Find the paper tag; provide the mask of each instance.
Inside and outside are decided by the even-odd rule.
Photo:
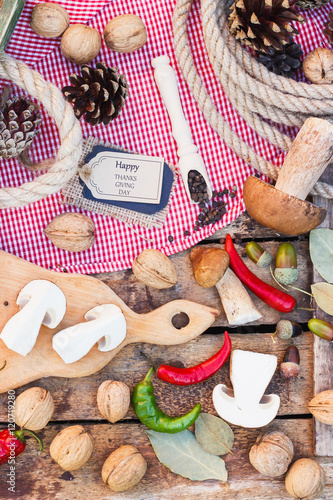
[[[141,203],[159,204],[161,195],[163,176],[164,162],[163,158],[129,154],[121,152],[103,151],[90,160],[87,166],[90,173],[89,177],[85,174],[80,176],[95,198],[103,200],[114,200]]]

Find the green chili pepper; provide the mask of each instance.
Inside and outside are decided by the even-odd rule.
[[[148,372],[144,380],[136,385],[133,392],[132,401],[135,413],[141,422],[151,429],[158,432],[175,433],[183,431],[193,424],[200,414],[201,405],[197,404],[190,412],[182,416],[176,417],[171,417],[165,414],[157,405],[154,394],[154,388],[150,380],[153,370],[153,366]]]

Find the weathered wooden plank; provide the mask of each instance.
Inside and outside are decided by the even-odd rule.
[[[314,345],[314,394],[333,388],[333,373],[332,369],[333,363],[333,348],[332,344],[320,338],[315,336]],[[315,454],[318,456],[333,456],[333,427],[325,425],[316,420],[315,423]],[[315,197],[314,202],[317,205],[327,209],[327,215],[325,220],[320,227],[333,228],[333,201],[319,197]],[[316,306],[315,317],[332,323],[332,317],[326,314]],[[326,171],[322,179],[333,185],[333,168],[331,164]],[[313,277],[313,283],[325,281],[314,268]]]
[[[23,9],[25,4],[25,0],[1,0],[0,3],[0,50],[5,50],[11,36]]]
[[[120,380],[128,384],[132,391],[135,384],[143,379],[149,368],[149,364],[139,351],[143,351],[157,364],[164,363],[182,366],[194,366],[208,358],[220,349],[224,340],[224,336],[219,334],[213,335],[204,335],[193,341],[181,346],[172,346],[166,347],[147,344],[134,344],[125,348],[102,370],[93,376],[76,379],[45,378],[16,390],[17,395],[28,387],[35,386],[41,386],[51,391],[55,401],[55,412],[53,420],[57,421],[72,420],[94,420],[102,419],[96,404],[96,396],[99,385],[106,379]],[[165,383],[153,377],[156,397],[162,409],[167,413],[174,415],[186,412],[199,402],[202,406],[202,411],[215,413],[211,395],[215,385],[222,382],[227,384],[231,387],[229,376],[229,361],[215,375],[204,382],[193,386],[180,387]],[[290,402],[287,401],[286,382],[282,380],[277,371],[266,392],[281,395],[281,404],[279,415],[297,415],[309,413],[306,406],[313,392],[312,387],[312,352],[313,334],[305,333],[300,337],[296,338],[293,343],[299,347],[301,359],[301,375],[294,381],[290,382]],[[291,342],[277,338],[276,343],[272,343],[271,334],[231,334],[233,349],[238,348],[277,355],[280,364],[286,349]],[[7,394],[1,394],[0,399],[0,421],[7,422]],[[136,418],[132,406],[126,418],[131,419]]]
[[[267,238],[272,239],[272,238],[276,239],[280,237],[279,233],[263,226],[258,223],[246,212],[245,212],[228,226],[217,231],[211,236],[206,240],[214,240],[218,241],[221,239],[225,238],[228,233],[234,238],[238,240],[247,239],[265,239]]]
[[[175,287],[163,290],[157,290],[139,283],[131,270],[127,270],[113,273],[95,275],[110,286],[124,301],[130,307],[137,313],[145,313],[165,303],[175,299],[186,299],[220,309],[221,313],[213,326],[226,326],[227,322],[216,288],[204,289],[195,282],[189,257],[190,249],[172,256],[171,259],[175,265],[178,276],[178,281]],[[262,314],[262,318],[253,324],[275,324],[283,317],[302,323],[307,322],[311,316],[311,312],[298,309],[287,315],[279,313],[265,304],[250,292],[252,298],[255,305]],[[298,258],[299,279],[295,285],[299,288],[309,291],[312,275],[312,269],[309,257],[307,241],[295,241],[294,243]],[[246,256],[245,245],[235,245],[250,269],[262,279],[272,285],[277,286],[272,277],[269,268],[259,268]],[[293,290],[291,294],[296,298],[299,307],[309,308],[309,296]],[[265,249],[269,250],[274,258],[280,244],[279,240],[264,243]],[[250,326],[248,331],[252,331]]]
[[[72,472],[72,480],[52,460],[48,452],[51,441],[57,433],[66,426],[65,424],[49,425],[41,434],[44,440],[45,450],[39,457],[35,445],[30,439],[25,455],[17,458],[16,471],[16,487],[15,496],[7,490],[7,482],[8,465],[3,465],[0,480],[1,499],[32,500],[79,500],[89,498],[101,500],[114,499],[186,499],[193,498],[218,499],[222,497],[228,500],[240,499],[245,500],[259,499],[273,500],[290,498],[284,487],[284,478],[274,479],[263,476],[252,467],[248,459],[248,452],[260,431],[235,428],[234,455],[226,455],[225,459],[229,475],[228,480],[230,487],[226,484],[215,481],[194,482],[175,475],[158,461],[146,435],[144,426],[135,424],[116,424],[112,425],[102,424],[92,425],[87,423],[83,426],[91,431],[94,439],[94,452],[92,458],[80,469]],[[108,455],[118,447],[125,444],[133,444],[141,451],[148,463],[147,473],[142,480],[135,488],[122,493],[114,493],[102,482],[101,475],[102,466]],[[295,420],[274,421],[266,430],[279,429],[290,437],[295,447],[295,458],[308,457],[313,453],[312,436],[312,419]],[[326,459],[323,464],[327,474],[327,484],[322,499],[331,499],[333,495],[333,459]]]

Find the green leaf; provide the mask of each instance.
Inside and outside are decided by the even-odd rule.
[[[195,423],[195,436],[198,443],[204,450],[213,455],[224,455],[231,451],[234,441],[234,435],[232,430],[229,425],[220,418],[210,414],[205,413],[201,413]]]
[[[330,315],[333,315],[333,285],[325,282],[322,282],[311,285],[311,290],[314,297],[318,306],[325,312]]]
[[[315,229],[310,232],[310,254],[312,262],[318,272],[322,277],[322,278],[331,283],[333,283],[333,230],[325,228],[318,228],[320,229]]]
[[[198,444],[192,432],[185,430],[176,434],[161,433],[150,430],[146,432],[157,456],[160,461],[173,472],[184,477],[194,480],[201,481],[209,479],[215,479],[225,482],[227,481],[227,472],[224,461],[220,458],[205,452]]]

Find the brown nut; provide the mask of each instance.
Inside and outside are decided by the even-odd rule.
[[[333,81],[333,51],[322,47],[318,47],[313,51],[308,54],[305,58],[303,62],[303,68],[305,75],[312,83],[321,84],[331,84]]]
[[[124,383],[119,381],[107,380],[100,385],[97,394],[97,404],[100,412],[106,419],[112,423],[114,423],[121,419],[127,414],[130,403],[130,388]]]
[[[50,446],[50,454],[53,460],[59,464],[61,468],[67,471],[71,470],[76,470],[83,466],[89,459],[93,450],[93,442],[91,434],[79,425],[74,425],[66,428],[59,432],[53,440]]]
[[[99,52],[101,45],[101,37],[98,31],[91,27],[81,24],[74,24],[69,27],[62,36],[61,43],[61,50],[63,54],[68,60],[80,65],[88,63],[96,57]]]
[[[258,437],[255,444],[251,448],[249,455],[250,462],[261,474],[272,477],[278,477],[284,474],[287,470],[294,456],[294,451],[293,444],[289,438],[281,432],[277,431],[274,431]]]
[[[153,249],[146,249],[137,256],[132,265],[132,271],[138,280],[148,286],[151,286],[158,289],[162,289],[169,288],[175,285],[177,281],[177,274],[174,266],[171,260],[160,251]]]
[[[69,15],[67,11],[61,6],[55,3],[50,2],[48,3],[42,3],[37,5],[32,9],[30,25],[34,32],[43,37],[48,38],[55,38],[61,36],[68,27],[70,22]]]
[[[205,288],[209,288],[216,285],[220,281],[229,265],[229,256],[227,252],[221,248],[213,247],[208,248],[202,247],[195,247],[190,254],[190,259],[193,264],[193,271],[195,279],[199,285]]]
[[[327,390],[318,394],[309,402],[308,407],[309,410],[316,419],[321,422],[328,425],[333,425],[333,390]]]
[[[54,402],[52,396],[49,391],[39,387],[33,387],[26,390],[17,397],[15,403],[15,421],[20,427],[35,431],[43,429],[47,424],[51,418],[54,412]]]
[[[73,252],[84,251],[93,245],[95,238],[95,227],[93,221],[88,217],[82,214],[76,213],[65,213],[57,216],[52,220],[44,230],[44,234],[51,240],[53,244],[59,248]]]
[[[285,479],[285,487],[290,495],[295,498],[305,500],[313,500],[321,496],[325,486],[325,473],[322,467],[312,459],[302,458],[293,463],[288,472]]]
[[[145,26],[141,18],[132,14],[123,14],[110,20],[106,26],[104,32],[104,37],[107,47],[117,52],[124,53],[129,53],[139,49],[147,42],[147,34]]]
[[[147,467],[146,461],[138,449],[131,445],[124,445],[112,452],[103,464],[102,473],[102,480],[114,491],[122,492],[129,489],[138,484],[145,474]]]

